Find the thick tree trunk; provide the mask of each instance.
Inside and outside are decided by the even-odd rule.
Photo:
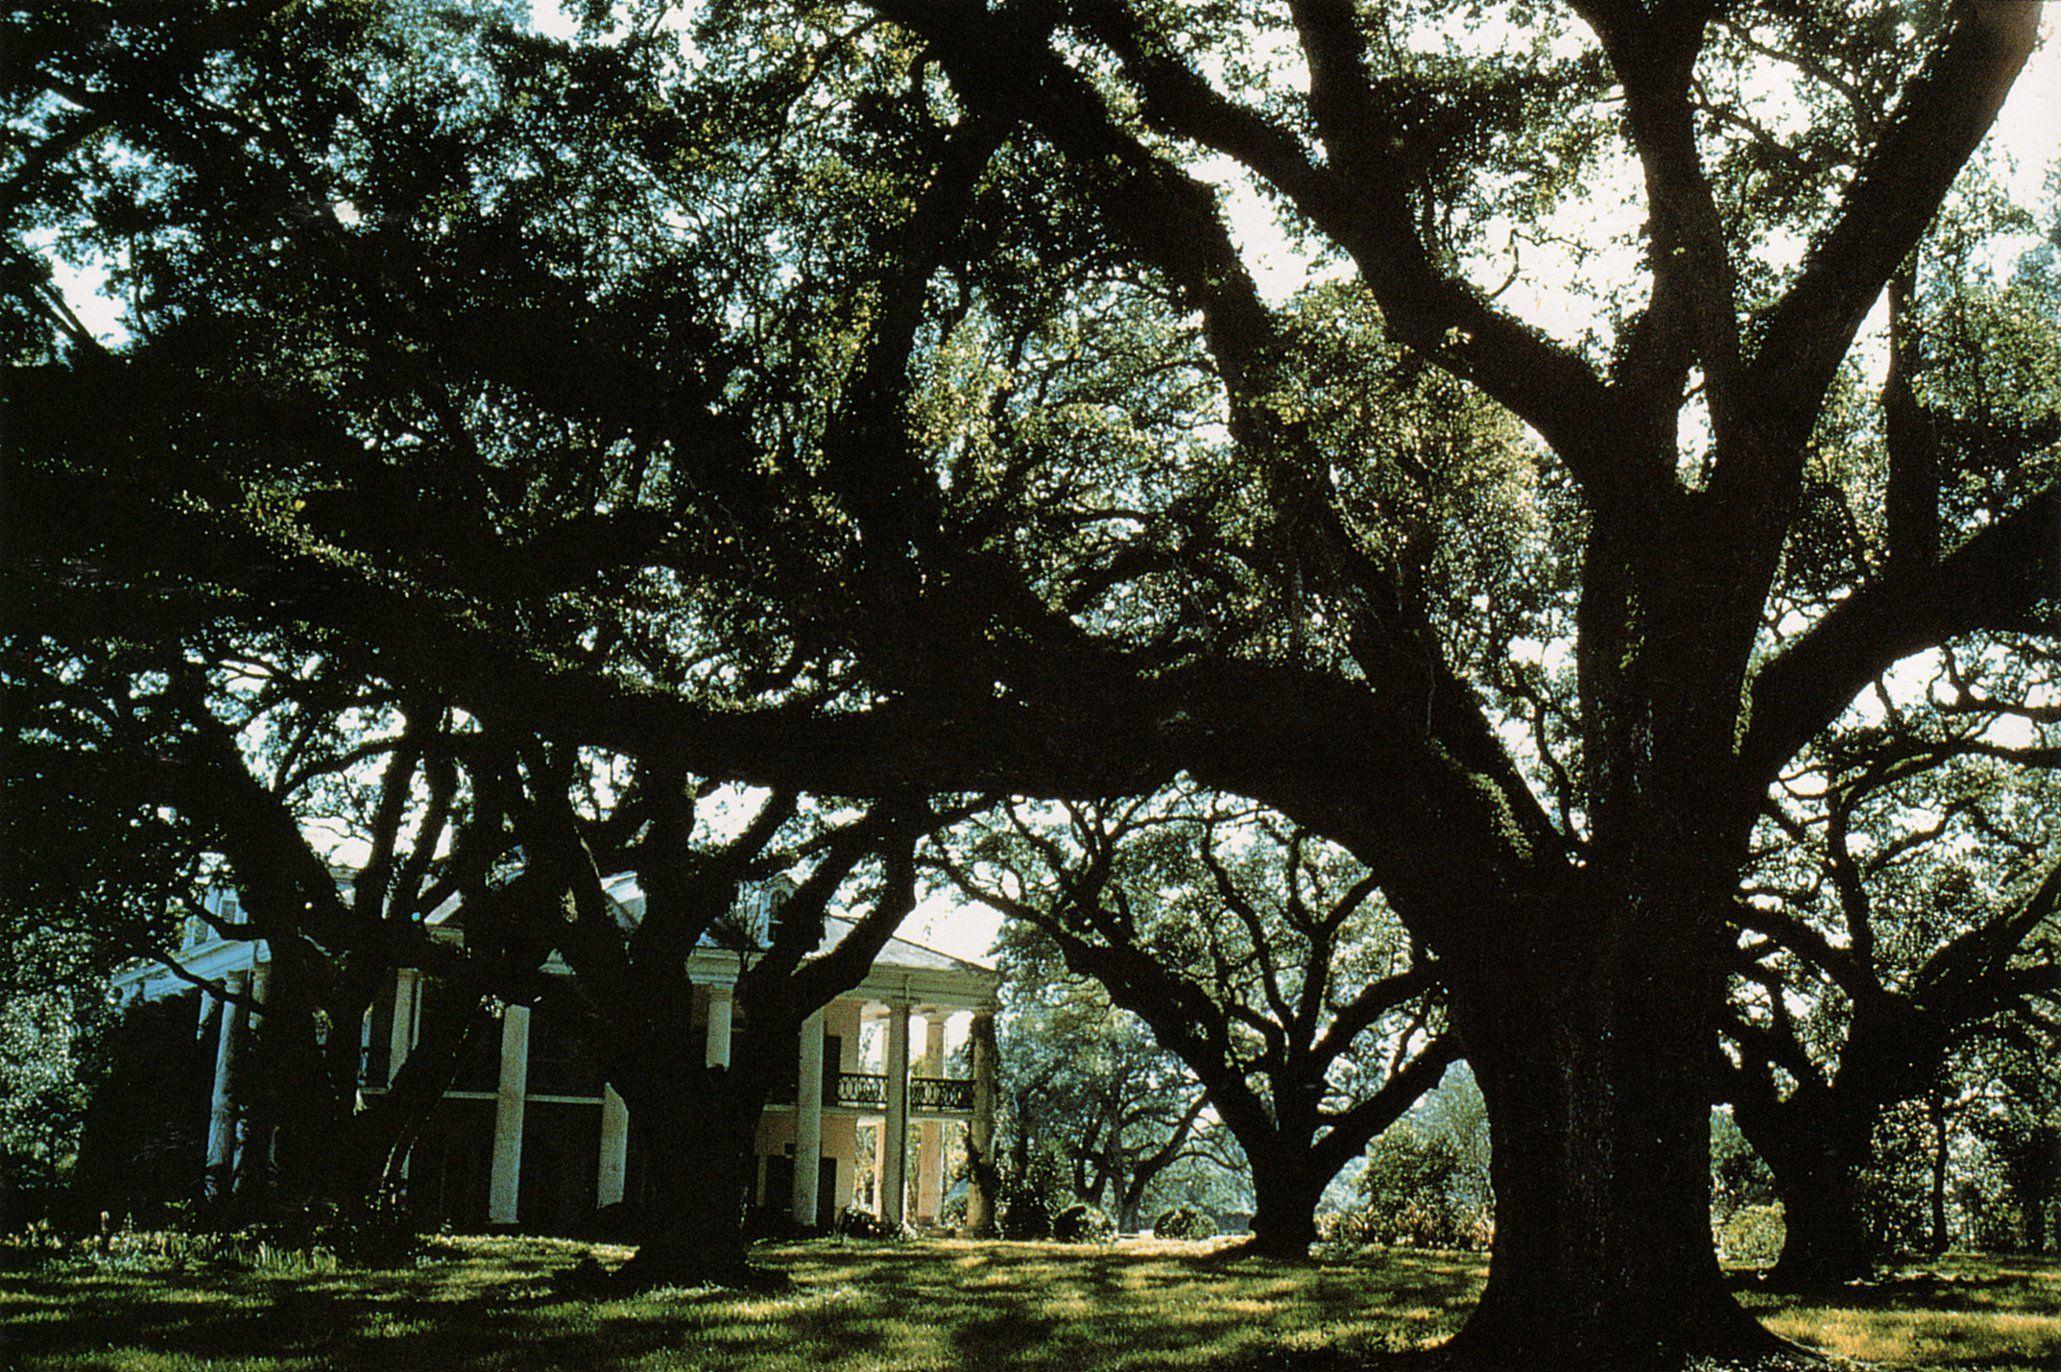
[[[755,1173],[755,1138],[765,1092],[753,1089],[734,1071],[695,1069],[636,1084],[619,1081],[634,1129],[649,1145],[639,1149],[646,1161],[643,1230],[637,1252],[617,1275],[626,1284],[641,1288],[705,1284],[750,1285],[758,1278],[748,1262],[747,1209]]]
[[[1251,1154],[1255,1202],[1249,1251],[1265,1256],[1296,1260],[1305,1258],[1316,1239],[1315,1209],[1329,1177],[1316,1175],[1317,1169],[1307,1161],[1307,1147],[1298,1153],[1289,1146],[1276,1150],[1262,1149]]]
[[[1944,1092],[1935,1087],[1927,1101],[1928,1118],[1932,1133],[1929,1197],[1930,1223],[1929,1249],[1933,1254],[1944,1253],[1950,1245],[1946,1200],[1949,1140]]]
[[[778,1280],[749,1264],[748,1208],[757,1170],[756,1136],[772,1083],[798,1054],[798,1019],[764,1007],[752,1032],[737,1042],[730,1068],[703,1068],[673,1056],[655,1068],[648,1060],[622,1065],[610,1075],[628,1107],[633,1129],[650,1142],[639,1151],[648,1160],[644,1228],[637,1254],[617,1273],[620,1281],[636,1287],[687,1285],[764,1286]]]
[[[1786,1233],[1779,1259],[1769,1274],[1769,1284],[1777,1290],[1804,1291],[1835,1287],[1867,1276],[1871,1270],[1873,1254],[1869,1233],[1861,1212],[1857,1168],[1828,1158],[1824,1167],[1808,1173],[1776,1174],[1784,1211]]]
[[[1818,1088],[1816,1096],[1793,1096],[1785,1101],[1768,1094],[1735,1097],[1732,1112],[1743,1133],[1772,1173],[1784,1211],[1785,1235],[1783,1249],[1767,1280],[1776,1290],[1799,1291],[1832,1288],[1869,1275],[1875,1253],[1862,1213],[1859,1180],[1879,1110],[1870,1098]]]
[[[1454,987],[1454,1016],[1483,1093],[1492,1130],[1496,1228],[1488,1287],[1452,1351],[1480,1366],[1585,1369],[1673,1368],[1698,1357],[1742,1358],[1789,1350],[1735,1304],[1718,1266],[1709,1231],[1709,1062],[1722,979],[1695,972],[1701,961],[1651,928],[1643,940],[1619,940],[1613,964],[1598,974],[1595,954],[1570,940],[1559,952],[1536,946],[1499,961],[1501,973]]]
[[[1778,1130],[1747,1109],[1734,1112],[1773,1174],[1785,1213],[1784,1248],[1769,1275],[1769,1284],[1778,1290],[1803,1291],[1832,1288],[1869,1275],[1874,1249],[1861,1209],[1860,1180],[1877,1111],[1842,1109],[1836,1101],[1828,1101],[1825,1109],[1808,1114]]]

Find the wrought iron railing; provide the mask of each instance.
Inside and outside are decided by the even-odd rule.
[[[974,1083],[970,1080],[923,1077],[911,1077],[909,1081],[908,1107],[915,1112],[970,1112],[973,1107]],[[888,1078],[882,1074],[839,1072],[836,1078],[834,1097],[828,1102],[840,1106],[886,1110]]]
[[[842,1106],[885,1108],[887,1080],[886,1075],[862,1073],[840,1072],[837,1076],[834,1104]]]
[[[918,1111],[970,1112],[973,1108],[974,1082],[970,1080],[921,1077],[911,1077],[910,1082],[910,1109]]]

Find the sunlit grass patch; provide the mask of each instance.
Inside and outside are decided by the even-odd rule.
[[[1304,1265],[1250,1258],[1221,1244],[1150,1241],[1088,1245],[932,1241],[888,1244],[817,1242],[761,1246],[754,1258],[788,1277],[790,1287],[774,1293],[680,1288],[615,1298],[567,1288],[560,1278],[589,1257],[613,1267],[629,1250],[549,1240],[466,1238],[436,1241],[422,1260],[396,1269],[307,1273],[271,1270],[117,1270],[71,1259],[13,1263],[0,1278],[0,1367],[128,1372],[282,1372],[296,1368],[440,1369],[633,1368],[651,1372],[971,1369],[1095,1372],[1364,1366],[1383,1354],[1431,1347],[1461,1328],[1486,1267],[1476,1255],[1391,1252]],[[1894,1366],[2029,1371],[2061,1364],[2061,1264],[1954,1259],[1853,1289],[1849,1300],[1801,1306],[1755,1291],[1746,1300],[1780,1333],[1828,1352]]]
[[[1794,1301],[1766,1293],[1749,1293],[1747,1303],[1773,1330],[1799,1343],[1834,1356],[1899,1368],[2053,1369],[2061,1366],[2061,1263],[2024,1258],[1954,1255],[1889,1272],[1873,1281],[1853,1284],[1836,1300]]]

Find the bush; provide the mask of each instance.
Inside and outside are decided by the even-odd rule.
[[[1052,1234],[1052,1215],[1044,1199],[1035,1193],[1011,1187],[1007,1189],[999,1218],[999,1228],[1003,1238],[1017,1240],[1050,1238]]]
[[[1456,1147],[1446,1136],[1426,1134],[1406,1122],[1392,1127],[1373,1142],[1358,1183],[1359,1204],[1336,1222],[1328,1242],[1462,1250],[1482,1246],[1490,1226],[1485,1212],[1462,1194],[1462,1160]]]
[[[850,1205],[840,1212],[833,1224],[833,1232],[839,1237],[864,1240],[898,1241],[911,1236],[911,1230],[905,1225],[892,1224],[862,1206]]]
[[[346,1205],[329,1202],[310,1202],[284,1210],[268,1222],[251,1226],[247,1232],[264,1243],[283,1251],[327,1251],[343,1264],[353,1266],[388,1267],[406,1264],[420,1253],[423,1241],[419,1226],[397,1198],[383,1196],[374,1200]]]
[[[103,1211],[119,1222],[132,1216],[140,1227],[185,1227],[175,1210],[200,1194],[213,1066],[210,1041],[195,1036],[196,996],[182,996],[137,1004],[125,1011],[100,1044],[90,1095],[84,1110],[66,1215],[55,1218],[81,1230],[96,1230]]]
[[[164,1214],[174,1227],[138,1228],[131,1220],[78,1236],[64,1236],[47,1224],[33,1225],[18,1241],[116,1270],[181,1272],[210,1268],[302,1274],[334,1272],[349,1267],[388,1268],[411,1264],[425,1251],[424,1237],[397,1207],[367,1204],[348,1207],[311,1203],[283,1210],[272,1219],[235,1228],[220,1228],[203,1221],[199,1208],[187,1203],[165,1207]]]
[[[1208,1218],[1195,1209],[1185,1206],[1176,1206],[1165,1211],[1156,1218],[1153,1224],[1153,1231],[1156,1237],[1172,1239],[1199,1239],[1212,1236],[1216,1228]]]
[[[1720,1251],[1725,1261],[1762,1266],[1773,1264],[1779,1256],[1786,1237],[1786,1227],[1781,1204],[1741,1206],[1720,1228],[1718,1236]]]
[[[1039,1239],[1052,1237],[1054,1216],[1061,1206],[1061,1198],[1065,1193],[1065,1166],[1054,1153],[1042,1149],[1032,1155],[1025,1170],[1007,1180],[1002,1189],[999,1225],[1003,1237],[1009,1239]]]
[[[1084,1242],[1099,1243],[1112,1241],[1116,1235],[1116,1225],[1109,1215],[1098,1207],[1084,1203],[1077,1203],[1064,1208],[1052,1221],[1052,1237],[1063,1242]]]

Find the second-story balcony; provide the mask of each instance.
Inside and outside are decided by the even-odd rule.
[[[970,1113],[973,1107],[974,1082],[969,1079],[910,1076],[907,1106],[912,1113]],[[884,1074],[839,1072],[833,1081],[826,1080],[825,1104],[848,1108],[886,1111],[888,1078]]]

